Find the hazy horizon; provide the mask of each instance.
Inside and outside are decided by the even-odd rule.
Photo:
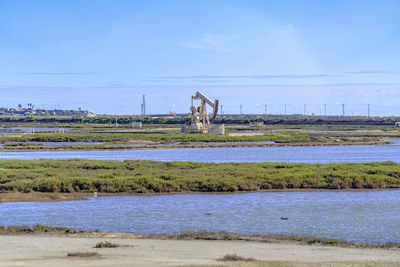
[[[146,94],[148,113],[188,112],[191,95],[199,89],[211,98],[219,98],[225,113],[239,113],[241,103],[244,113],[265,113],[264,105],[268,104],[268,113],[283,114],[287,103],[287,114],[304,113],[303,105],[307,103],[307,114],[324,114],[323,105],[327,103],[327,115],[342,115],[341,104],[346,104],[346,115],[367,115],[367,104],[371,104],[371,115],[400,115],[400,15],[400,1],[281,1],[277,2],[255,1],[102,1],[20,1],[0,0],[0,107],[15,107],[19,104],[34,103],[37,107],[73,109],[80,107],[97,113],[112,114],[140,114],[141,95]]]

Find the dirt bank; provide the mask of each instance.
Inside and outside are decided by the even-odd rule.
[[[34,192],[24,193],[16,192],[13,192],[9,193],[0,193],[0,203],[13,202],[46,202],[65,201],[82,200],[87,199],[86,197],[82,196],[84,194],[62,193],[48,193]],[[93,197],[93,194],[89,195]]]
[[[68,236],[43,234],[39,235],[0,235],[0,260],[1,266],[38,266],[42,267],[51,266],[182,266],[336,266],[400,266],[400,256],[399,249],[354,248],[315,245],[308,245],[291,242],[267,242],[204,240],[169,240],[135,238],[116,234],[107,234],[88,236],[72,235]],[[235,253],[239,256],[252,259],[249,261],[219,261],[223,256]],[[107,241],[120,246],[115,248],[95,248],[97,243]]]

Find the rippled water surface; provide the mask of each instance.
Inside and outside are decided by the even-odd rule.
[[[74,158],[79,159],[124,160],[144,160],[167,161],[180,161],[213,162],[217,163],[228,162],[285,162],[308,163],[332,163],[349,162],[354,163],[391,161],[400,163],[400,144],[391,145],[355,146],[323,146],[301,147],[262,147],[240,148],[213,148],[191,149],[170,149],[148,150],[129,150],[107,151],[68,151],[46,152],[0,152],[0,159],[70,159]]]
[[[151,196],[127,196],[99,197],[86,201],[79,201],[44,203],[6,203],[0,204],[0,225],[30,225],[41,224],[79,229],[98,229],[102,231],[112,231],[146,233],[179,233],[189,231],[225,231],[248,234],[256,233],[267,234],[291,234],[299,236],[308,236],[334,238],[363,243],[373,243],[400,242],[400,190],[386,191],[330,192],[270,192],[227,194],[186,194]],[[287,217],[289,220],[282,220],[281,217]]]
[[[38,132],[64,132],[69,131],[72,129],[70,128],[44,128],[39,127],[37,128],[0,128],[0,135],[3,134],[15,134],[19,133]]]

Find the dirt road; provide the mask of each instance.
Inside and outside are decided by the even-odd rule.
[[[305,245],[288,242],[269,243],[259,242],[233,241],[187,240],[169,240],[122,238],[101,238],[37,235],[0,235],[0,266],[38,266],[42,267],[53,266],[179,266],[336,266],[400,266],[400,249],[384,249],[350,248],[315,245]],[[217,261],[225,255],[235,253],[242,257],[255,259],[251,261]],[[121,245],[116,248],[94,248],[97,243],[107,241]],[[80,253],[97,252],[98,256],[85,257],[67,256],[67,253]]]

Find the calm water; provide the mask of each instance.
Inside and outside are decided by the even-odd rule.
[[[393,145],[357,146],[325,146],[303,147],[268,147],[246,148],[217,148],[195,149],[171,149],[149,150],[90,151],[69,151],[47,152],[0,152],[0,159],[73,159],[90,159],[113,160],[144,160],[167,161],[180,161],[213,162],[217,163],[228,162],[286,162],[309,163],[331,163],[350,162],[354,163],[391,161],[400,163],[400,145],[397,144]]]
[[[58,132],[62,131],[66,132],[71,130],[71,128],[42,128],[38,127],[40,128],[0,128],[0,134],[10,134],[27,133],[32,132],[32,129],[35,132]]]
[[[55,146],[72,145],[96,145],[105,144],[102,142],[21,142],[19,143],[28,144],[35,144],[47,146]],[[0,148],[1,147],[8,144],[14,144],[19,142],[7,142],[4,144],[0,144]]]
[[[189,231],[225,231],[248,234],[256,233],[267,234],[282,234],[334,238],[363,243],[373,243],[400,242],[400,190],[391,191],[331,192],[271,192],[232,194],[187,194],[152,196],[126,196],[100,197],[87,201],[56,202],[50,203],[6,203],[0,204],[0,225],[27,225],[32,226],[39,223],[46,225],[68,227],[78,229],[98,229],[102,231],[112,231],[146,233],[179,233]],[[281,217],[288,217],[288,220],[281,220]]]
[[[246,142],[189,142],[189,144],[197,144],[208,145],[206,144],[215,145],[219,145],[236,144],[273,144],[276,142],[272,141],[250,141]],[[184,143],[177,143],[180,144],[186,144]]]

